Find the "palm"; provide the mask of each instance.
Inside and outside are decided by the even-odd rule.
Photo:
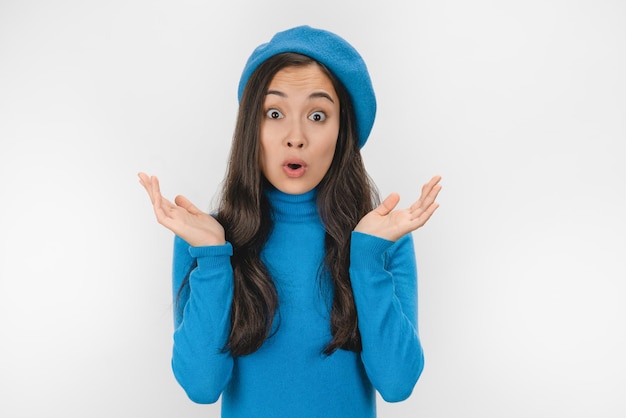
[[[154,176],[150,177],[143,173],[139,173],[140,183],[144,186],[150,197],[157,220],[161,224],[172,231],[193,246],[221,245],[225,243],[224,230],[220,223],[211,216],[201,211],[183,196],[177,196],[174,203],[162,197],[160,190],[158,179]]]
[[[419,199],[406,209],[395,209],[400,199],[399,195],[395,193],[390,195],[376,208],[363,217],[355,228],[355,231],[364,233],[392,241],[395,241],[404,235],[421,227],[427,222],[439,205],[434,201],[442,187],[438,184],[442,177],[435,176],[426,184],[422,188],[422,193]]]

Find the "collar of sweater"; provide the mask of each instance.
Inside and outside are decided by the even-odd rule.
[[[303,194],[294,195],[285,193],[273,187],[266,191],[269,200],[273,210],[273,216],[276,221],[303,222],[309,222],[313,220],[319,219],[316,199],[318,190],[314,189]]]

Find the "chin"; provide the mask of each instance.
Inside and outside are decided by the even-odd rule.
[[[295,195],[305,194],[306,193],[314,189],[314,187],[276,187],[277,189],[286,194]]]
[[[314,189],[317,185],[305,184],[298,184],[295,182],[269,182],[277,189],[285,194],[296,195],[304,194]]]

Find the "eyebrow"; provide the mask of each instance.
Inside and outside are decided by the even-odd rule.
[[[314,92],[309,95],[309,99],[318,98],[325,98],[327,99],[334,104],[335,102],[330,95],[324,92],[320,91],[321,92]],[[269,90],[266,92],[266,96],[269,95],[276,95],[283,98],[286,98],[287,96],[285,93],[277,90]]]

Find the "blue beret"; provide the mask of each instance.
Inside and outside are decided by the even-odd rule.
[[[305,55],[321,63],[327,68],[339,79],[350,95],[355,113],[359,146],[363,146],[367,140],[374,122],[376,111],[376,100],[371,81],[365,62],[356,50],[342,38],[328,31],[313,28],[309,26],[300,26],[276,33],[269,43],[265,43],[257,47],[247,61],[240,80],[238,90],[238,97],[240,101],[245,87],[250,76],[262,62],[275,55],[287,52],[292,52]]]

